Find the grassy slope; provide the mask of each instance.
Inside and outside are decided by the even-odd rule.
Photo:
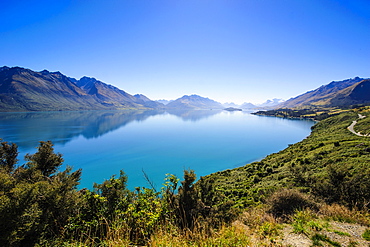
[[[197,185],[201,188],[203,196],[210,205],[231,199],[240,206],[257,205],[272,192],[281,187],[298,187],[305,192],[320,193],[327,184],[330,179],[330,168],[338,169],[345,169],[342,171],[347,177],[343,179],[350,180],[361,173],[368,175],[370,168],[368,168],[370,160],[370,137],[359,137],[349,132],[347,128],[352,122],[358,118],[358,111],[350,111],[324,120],[316,124],[313,128],[311,135],[302,141],[291,146],[282,151],[268,156],[261,161],[248,164],[242,167],[215,173],[201,178]],[[369,130],[370,122],[370,114],[369,110],[362,110],[360,113],[369,117],[358,121],[358,125],[355,126],[356,131]],[[213,197],[215,191],[221,192],[226,196],[222,199]],[[341,200],[337,198],[331,198],[331,200]],[[361,179],[366,181],[366,177]],[[324,197],[327,195],[317,195]]]

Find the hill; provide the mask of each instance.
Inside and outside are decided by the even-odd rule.
[[[213,100],[196,95],[186,95],[182,97],[171,102],[166,105],[167,108],[186,109],[223,109],[223,108],[222,104]]]
[[[355,104],[370,103],[370,101],[366,97],[358,98],[359,93],[355,94],[358,96],[350,95],[348,91],[352,87],[358,83],[366,79],[362,78],[356,77],[352,79],[348,79],[341,81],[334,81],[326,85],[324,85],[314,90],[305,93],[294,98],[292,98],[276,106],[275,108],[294,108],[301,107],[299,108],[316,107],[323,107],[346,106]],[[356,91],[363,91],[363,94],[368,95],[370,94],[369,88],[365,87],[361,88],[361,87],[356,89]]]
[[[341,106],[353,105],[360,104],[369,104],[370,102],[370,79],[366,79],[361,81],[338,92],[330,101],[330,105]]]
[[[160,106],[155,102],[148,99],[137,98],[111,85],[106,84],[93,78],[85,77],[78,80],[66,76],[59,72],[50,72],[46,70],[39,72],[31,71],[33,70],[17,67],[10,68],[5,66],[0,69],[0,111],[46,111],[69,110],[96,110],[119,109],[142,109]]]
[[[302,141],[292,145],[277,153],[269,155],[261,161],[252,163],[236,169],[219,172],[201,178],[198,183],[200,188],[213,188],[209,192],[203,193],[205,197],[220,192],[226,197],[222,200],[232,200],[243,207],[257,204],[264,201],[268,195],[280,188],[286,187],[291,188],[297,188],[316,196],[329,203],[341,203],[351,207],[368,205],[370,196],[370,181],[368,177],[370,173],[370,167],[366,164],[370,163],[370,138],[358,136],[352,133],[347,129],[353,121],[358,120],[354,130],[363,134],[370,134],[370,107],[360,110],[348,111],[321,121],[314,126],[311,135]],[[366,117],[359,119],[359,114]]]
[[[148,106],[152,108],[158,109],[159,108],[165,108],[165,104],[162,103],[157,101],[153,101],[149,99],[149,98],[142,94],[135,94],[134,97],[142,104]]]

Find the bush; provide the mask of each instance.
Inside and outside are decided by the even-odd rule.
[[[370,229],[366,229],[364,233],[363,232],[362,236],[365,240],[370,241]]]
[[[370,204],[369,197],[370,199],[370,169],[367,162],[359,163],[355,164],[346,164],[338,163],[329,165],[325,168],[323,176],[314,184],[312,192],[316,195],[322,197],[328,203],[339,203],[351,208],[368,208]]]
[[[54,153],[52,142],[41,142],[37,152],[32,155],[26,155],[27,165],[15,167],[18,153],[16,145],[10,145],[3,142],[0,149],[0,243],[4,246],[33,246],[37,243],[61,235],[65,224],[67,224],[69,216],[76,213],[76,206],[78,199],[76,188],[81,175],[81,171],[70,172],[72,168],[68,167],[63,171],[57,172],[58,168],[62,165],[63,160],[61,155]]]
[[[311,197],[298,191],[294,189],[288,189],[284,188],[279,190],[274,193],[267,199],[267,203],[269,206],[268,212],[272,214],[276,217],[287,218],[298,210],[303,210],[309,208],[313,210],[317,210],[318,206]]]

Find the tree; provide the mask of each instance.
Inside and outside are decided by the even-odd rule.
[[[106,180],[101,184],[94,184],[95,191],[101,196],[105,198],[107,203],[107,217],[114,217],[114,212],[118,209],[125,210],[128,205],[128,199],[131,192],[126,188],[128,179],[126,174],[121,169],[119,178],[117,178],[113,175],[110,179]]]
[[[34,155],[27,154],[24,158],[28,161],[27,166],[28,168],[35,169],[41,171],[42,175],[47,177],[51,175],[57,171],[58,167],[62,165],[63,161],[64,161],[61,154],[59,153],[54,153],[54,150],[53,145],[51,141],[46,141],[48,142],[41,141],[37,151]]]
[[[5,171],[9,173],[13,171],[14,171],[15,165],[17,163],[18,159],[17,160],[18,152],[18,148],[16,144],[12,143],[13,144],[9,144],[6,142],[1,142],[0,146],[0,168],[4,169]]]
[[[193,183],[195,182],[196,176],[193,170],[184,170],[184,181],[181,182],[181,185],[178,191],[178,206],[179,214],[180,226],[184,228],[193,228],[194,224],[194,220],[198,203],[198,198],[196,190]]]

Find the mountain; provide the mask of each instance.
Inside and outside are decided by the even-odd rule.
[[[33,70],[17,67],[10,68],[5,66],[0,68],[0,111],[46,111],[69,110],[93,110],[116,109],[142,109],[153,108],[153,101],[140,99],[129,94],[113,86],[104,83],[93,78],[85,77],[78,80],[66,76],[59,72],[50,72],[46,70],[39,72],[31,71]]]
[[[188,109],[223,109],[223,108],[222,104],[213,100],[196,95],[186,95],[182,97],[171,102],[166,105],[167,108]]]
[[[247,102],[243,103],[240,107],[240,108],[245,109],[268,109],[280,104],[285,101],[281,99],[273,98],[275,99],[265,101],[264,103],[260,104],[254,104]]]
[[[279,99],[275,98],[271,100],[270,99],[261,104],[256,105],[259,107],[272,107],[280,104],[284,102],[284,100],[283,99]]]
[[[161,100],[156,100],[156,102],[166,105],[174,100],[170,100],[160,99]]]
[[[111,85],[106,84],[94,78],[87,77],[83,77],[75,83],[79,86],[83,91],[89,95],[94,96],[98,99],[105,104],[112,105],[118,108],[122,107],[125,108],[139,108],[143,106],[142,102],[138,102],[138,99],[122,90],[118,89],[118,88]]]
[[[354,86],[366,79],[362,78],[357,77],[353,78],[340,81],[333,81],[314,90],[305,93],[294,98],[289,99],[281,104],[277,105],[277,107],[282,108],[306,107],[309,106],[323,106],[327,107],[332,106],[341,106],[362,103],[370,102],[370,101],[366,101],[366,97],[363,96],[370,95],[370,92],[367,86],[357,87],[353,95],[350,93]],[[365,94],[361,96],[360,94]]]
[[[240,108],[245,109],[253,109],[257,107],[257,106],[251,103],[246,102],[244,103],[240,106]]]
[[[165,105],[159,102],[150,100],[149,98],[142,94],[137,94],[133,96],[138,100],[138,102],[144,105],[148,106],[152,108],[165,108]]]
[[[369,104],[370,102],[370,79],[366,79],[359,82],[340,91],[330,100],[330,104],[333,105],[342,106],[360,104]]]
[[[240,107],[240,106],[232,102],[225,102],[227,103],[223,103],[222,106],[225,108],[231,108],[229,107],[233,108],[237,108]]]

